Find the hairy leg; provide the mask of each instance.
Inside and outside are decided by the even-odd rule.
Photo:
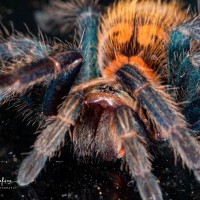
[[[198,134],[200,129],[200,89],[200,81],[199,83],[200,75],[200,19],[198,18],[190,22],[185,23],[174,29],[171,34],[170,39],[168,55],[168,67],[169,65],[168,72],[169,76],[168,77],[169,84],[176,89],[176,101],[185,102],[182,106],[183,106],[183,113],[192,130],[194,130],[193,134]]]
[[[98,1],[91,0],[83,1],[73,1],[71,0],[66,2],[60,1],[52,1],[49,6],[48,6],[42,11],[36,12],[36,19],[41,28],[46,32],[61,32],[65,34],[69,32],[73,29],[76,29],[79,37],[80,45],[82,54],[84,58],[83,61],[81,70],[75,83],[77,85],[84,82],[96,77],[100,77],[100,73],[97,64],[97,48],[96,50],[98,40],[97,35],[99,19],[99,13],[100,7],[99,9]]]
[[[186,123],[184,122],[184,118],[178,110],[177,106],[172,102],[167,94],[161,89],[157,88],[148,81],[139,71],[134,68],[134,66],[127,65],[124,66],[116,72],[117,79],[118,79],[130,95],[134,98],[136,98],[137,102],[146,110],[150,119],[154,124],[158,135],[164,136],[169,139],[170,143],[174,149],[186,164],[188,168],[192,169],[198,180],[200,180],[200,144],[195,138],[190,135],[190,130],[186,127]]]
[[[54,117],[54,121],[45,128],[39,136],[37,140],[34,145],[34,149],[30,153],[29,155],[22,163],[19,170],[17,180],[18,184],[22,186],[27,185],[35,180],[38,175],[44,166],[47,159],[53,156],[60,148],[64,141],[66,133],[69,133],[71,126],[74,126],[79,117],[82,112],[84,100],[83,95],[79,93],[75,93],[70,95],[64,100],[59,109],[58,114]]]
[[[26,66],[24,66],[20,68],[13,72],[9,73],[1,74],[0,77],[0,93],[3,96],[9,95],[11,93],[20,93],[26,90],[30,87],[38,83],[40,83],[48,80],[49,81],[63,71],[67,74],[74,70],[75,70],[80,67],[80,63],[82,62],[82,57],[80,53],[78,51],[74,50],[70,50],[61,53],[57,53],[51,56],[41,59]]]
[[[147,136],[143,127],[142,121],[139,118],[139,117],[133,110],[126,106],[122,106],[117,109],[116,110],[113,118],[111,127],[111,131],[113,135],[117,134],[122,140],[122,144],[125,150],[126,160],[129,166],[130,171],[133,177],[136,181],[141,196],[143,200],[151,199],[155,200],[159,200],[163,199],[161,191],[159,186],[154,176],[151,172],[151,165],[150,158],[147,151],[145,147],[145,140],[144,140]]]

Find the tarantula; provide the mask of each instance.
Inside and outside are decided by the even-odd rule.
[[[163,199],[161,191],[155,177],[151,172],[151,157],[148,152],[148,144],[160,141],[168,141],[175,153],[179,155],[188,168],[192,170],[199,181],[200,179],[200,143],[194,138],[200,131],[200,95],[199,90],[200,42],[200,21],[198,17],[194,19],[174,1],[170,3],[162,3],[158,1],[131,0],[121,1],[108,8],[104,15],[100,15],[100,8],[97,1],[87,0],[70,2],[52,1],[51,5],[43,11],[35,14],[42,29],[48,32],[53,31],[69,32],[72,28],[77,28],[81,42],[80,49],[69,47],[65,44],[49,43],[18,34],[2,41],[0,55],[3,65],[0,76],[0,91],[2,103],[9,100],[11,95],[20,94],[24,104],[31,109],[30,97],[26,91],[39,84],[46,88],[39,114],[47,121],[34,145],[34,148],[21,164],[18,174],[17,181],[20,186],[27,185],[34,181],[44,166],[47,160],[53,156],[64,143],[65,137],[69,135],[77,155],[83,157],[94,156],[106,160],[111,160],[124,157],[129,166],[130,171],[137,184],[142,199]]]

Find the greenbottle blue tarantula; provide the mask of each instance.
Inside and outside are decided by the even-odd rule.
[[[67,134],[73,143],[76,155],[84,157],[93,156],[106,160],[111,160],[124,157],[129,166],[131,174],[136,181],[142,199],[162,199],[162,194],[159,186],[154,176],[151,172],[151,160],[147,148],[150,142],[163,141],[168,141],[175,153],[179,155],[188,168],[194,172],[196,177],[200,182],[200,144],[194,137],[199,134],[200,126],[200,85],[199,81],[200,51],[200,21],[198,17],[194,19],[174,1],[163,3],[156,1],[134,0],[121,1],[108,8],[104,15],[100,15],[100,9],[96,0],[77,0],[68,2],[55,1],[43,11],[36,14],[40,27],[48,32],[53,31],[69,32],[73,28],[77,28],[81,42],[80,49],[70,48],[65,44],[51,44],[18,34],[2,42],[0,46],[0,55],[3,65],[0,76],[0,93],[2,102],[8,101],[11,95],[19,94],[27,106],[31,105],[25,92],[33,86],[40,84],[46,88],[42,103],[40,115],[47,119],[45,126],[34,144],[34,148],[20,166],[17,179],[18,184],[22,186],[27,185],[35,180],[47,161],[61,148]],[[58,99],[65,95],[60,105]]]

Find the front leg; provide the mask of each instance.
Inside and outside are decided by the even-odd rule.
[[[98,1],[94,0],[74,1],[70,0],[65,2],[61,1],[51,1],[49,6],[48,6],[41,12],[36,12],[36,19],[41,28],[46,32],[50,32],[51,33],[57,31],[61,32],[65,34],[72,30],[73,28],[77,31],[80,41],[81,52],[84,57],[81,70],[75,83],[75,86],[79,84],[100,76],[100,73],[97,64],[97,46],[98,40],[97,35],[99,19],[99,9]]]
[[[151,200],[162,200],[162,194],[159,186],[154,176],[151,172],[151,166],[150,157],[145,147],[145,140],[147,136],[143,126],[142,122],[137,114],[127,106],[123,106],[116,109],[112,122],[111,131],[112,135],[118,135],[122,140],[122,144],[125,150],[126,160],[129,166],[130,171],[134,179],[136,180],[139,191],[143,200],[153,199]]]
[[[47,80],[49,81],[60,73],[62,72],[67,73],[65,74],[70,73],[80,67],[80,63],[82,62],[82,57],[80,53],[78,51],[74,50],[69,50],[61,53],[57,53],[54,55],[41,59],[26,66],[24,66],[11,73],[3,74],[0,75],[0,93],[3,97],[10,94],[11,93],[20,93],[26,90],[30,87],[38,83],[39,83],[43,82]]]
[[[157,87],[147,80],[148,79],[133,66],[129,65],[125,65],[119,69],[116,73],[117,78],[124,88],[131,96],[137,100],[138,104],[140,104],[146,111],[148,113],[149,119],[154,125],[154,131],[157,132],[157,137],[164,136],[166,140],[167,138],[174,149],[181,157],[187,166],[189,168],[193,170],[196,177],[200,182],[200,145],[198,141],[190,135],[191,131],[187,128],[185,123],[184,118],[178,110],[178,108],[175,104],[166,93],[157,86]]]
[[[71,126],[74,126],[79,117],[82,112],[84,101],[83,95],[79,93],[75,93],[68,96],[63,102],[60,107],[58,111],[58,115],[54,117],[54,122],[47,126],[39,136],[37,140],[34,145],[34,149],[30,153],[29,155],[22,163],[19,170],[17,180],[18,184],[22,186],[27,185],[35,180],[38,175],[44,166],[48,158],[52,157],[60,148],[64,141],[66,133],[69,133]]]

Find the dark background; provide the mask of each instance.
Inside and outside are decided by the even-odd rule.
[[[30,151],[30,147],[34,142],[37,135],[34,134],[37,128],[37,124],[33,125],[28,125],[26,120],[23,121],[15,109],[11,108],[11,102],[4,105],[0,108],[0,181],[2,177],[12,180],[14,182],[9,186],[17,188],[4,189],[0,189],[0,199],[28,199],[42,200],[45,199],[49,200],[58,199],[67,199],[94,200],[98,199],[107,200],[135,200],[140,199],[138,191],[135,182],[131,178],[126,170],[120,170],[121,161],[110,163],[98,163],[97,161],[85,162],[78,162],[70,148],[67,144],[62,150],[62,156],[53,158],[46,166],[35,182],[29,186],[23,188],[18,186],[15,182],[17,171],[21,162],[25,156],[23,153]],[[200,185],[196,180],[192,173],[182,167],[182,162],[178,160],[176,167],[173,152],[168,148],[164,146],[151,148],[151,151],[154,157],[153,168],[153,172],[157,177],[159,182],[165,199],[181,200],[185,199],[190,200],[200,200]],[[31,32],[37,35],[38,28],[34,18],[34,11],[41,9],[44,4],[49,2],[46,0],[0,0],[0,18],[5,27],[9,28],[11,20],[16,30],[26,33],[27,31],[24,23],[28,26]],[[191,10],[195,11],[197,2],[194,0],[192,1],[184,1],[188,4],[191,3]],[[112,1],[99,1],[104,6]],[[62,38],[61,34],[59,37]]]

